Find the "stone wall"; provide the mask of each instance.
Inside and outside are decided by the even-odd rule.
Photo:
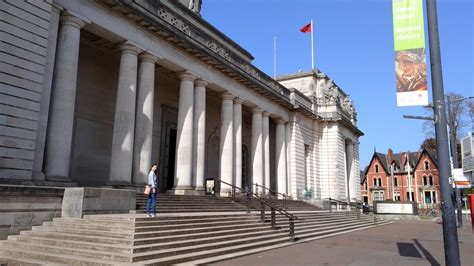
[[[27,0],[29,1],[3,0],[0,4],[0,96],[0,178],[3,182],[18,183],[22,180],[31,180],[35,153],[38,123],[40,116],[40,104],[42,95],[47,53],[49,28],[52,6],[52,0],[42,1]]]
[[[64,188],[16,186],[0,185],[0,239],[6,239],[8,235],[17,234],[22,230],[29,230],[33,226],[40,225],[45,221],[50,221],[55,217],[61,217],[61,206],[64,190]]]

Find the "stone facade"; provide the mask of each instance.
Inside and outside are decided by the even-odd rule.
[[[48,185],[111,186],[143,186],[151,162],[159,165],[159,186],[162,191],[181,194],[203,194],[205,179],[216,179],[255,191],[254,183],[297,198],[356,200],[360,198],[359,177],[358,138],[363,135],[356,125],[357,119],[354,106],[347,95],[327,76],[317,69],[280,77],[273,79],[252,65],[253,56],[207,22],[199,15],[201,1],[192,1],[150,0],[52,0],[48,1],[1,1],[2,17],[0,72],[0,179],[2,183]],[[220,191],[224,195],[231,189],[223,183]]]

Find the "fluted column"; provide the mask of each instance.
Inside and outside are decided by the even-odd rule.
[[[252,111],[252,135],[251,139],[252,153],[252,183],[256,183],[262,186],[264,177],[263,158],[263,150],[262,127],[262,109],[258,108],[254,108]],[[255,186],[253,189],[254,193],[256,191]],[[259,193],[262,192],[260,188]]]
[[[234,175],[235,185],[242,188],[242,106],[243,100],[239,98],[234,98],[233,114],[233,118],[234,140]]]
[[[120,46],[121,54],[121,58],[115,110],[115,115],[113,131],[112,148],[109,183],[119,185],[127,185],[131,184],[132,174],[133,154],[133,150],[135,126],[135,113],[137,85],[137,69],[138,61],[137,56],[140,51],[138,48],[129,43],[125,43]]]
[[[262,115],[263,124],[262,127],[263,149],[264,167],[264,182],[263,184],[265,187],[270,189],[270,151],[269,128],[269,113],[267,112],[263,112]],[[269,191],[265,189],[264,193],[269,193]]]
[[[220,142],[220,167],[219,171],[220,175],[220,180],[230,184],[232,184],[233,180],[233,133],[233,100],[234,96],[229,93],[222,94],[221,115]],[[222,184],[220,193],[227,196],[231,189],[229,185]]]
[[[140,64],[138,78],[138,89],[135,134],[134,148],[133,165],[133,184],[147,184],[147,177],[151,164],[152,147],[153,125],[154,97],[155,65],[155,61],[159,58],[146,52],[139,55]]]
[[[194,158],[194,167],[195,165],[194,174],[194,178],[195,190],[201,191],[205,190],[205,183],[204,185],[205,177],[204,175],[205,171],[205,132],[206,120],[205,122],[206,112],[205,108],[206,106],[206,87],[208,83],[203,80],[199,79],[195,81],[194,102],[194,141],[195,145]]]
[[[285,132],[285,121],[281,119],[277,119],[276,132],[276,150],[275,148],[276,153],[277,175],[277,191],[283,194],[287,194],[287,167],[286,152],[286,148],[285,141],[286,143]]]
[[[177,125],[177,135],[175,169],[175,175],[174,190],[187,190],[192,189],[192,171],[193,149],[193,124],[194,90],[194,81],[196,77],[190,73],[184,71],[179,77],[181,81],[180,85],[178,118]]]
[[[56,61],[54,71],[54,86],[52,91],[49,124],[46,146],[46,153],[45,172],[48,180],[56,179],[61,179],[68,180],[72,145],[74,113],[75,108],[76,86],[79,55],[80,30],[85,24],[83,21],[71,15],[67,14],[60,17],[61,25],[59,33]]]
[[[292,168],[296,166],[292,165],[294,164],[291,159],[291,122],[287,122],[286,124],[285,122],[285,136],[286,140],[285,145],[286,154],[287,170],[287,176],[286,183],[287,191],[287,195],[292,195],[291,181],[292,177]]]

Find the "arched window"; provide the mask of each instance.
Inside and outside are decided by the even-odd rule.
[[[431,175],[428,177],[429,181],[429,185],[432,186],[433,186],[433,178]]]
[[[427,176],[423,176],[423,185],[425,186],[429,185],[428,184]]]
[[[429,163],[426,159],[424,162],[424,170],[429,170]]]
[[[379,171],[379,166],[377,165],[375,165],[375,173],[378,173]]]

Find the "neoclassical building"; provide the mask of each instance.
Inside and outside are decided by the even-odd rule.
[[[358,129],[355,108],[348,95],[319,69],[283,76],[273,79],[252,65],[253,56],[200,16],[201,1],[143,0],[74,0],[16,1],[1,1],[0,64],[0,182],[6,184],[25,184],[47,186],[142,186],[152,163],[159,165],[159,186],[162,191],[180,194],[203,194],[206,179],[216,179],[245,188],[254,189],[252,184],[256,183],[295,197],[304,197],[320,200],[330,197],[345,200],[360,200],[359,169],[359,137],[364,134]],[[225,194],[230,188],[222,184],[221,193]]]

